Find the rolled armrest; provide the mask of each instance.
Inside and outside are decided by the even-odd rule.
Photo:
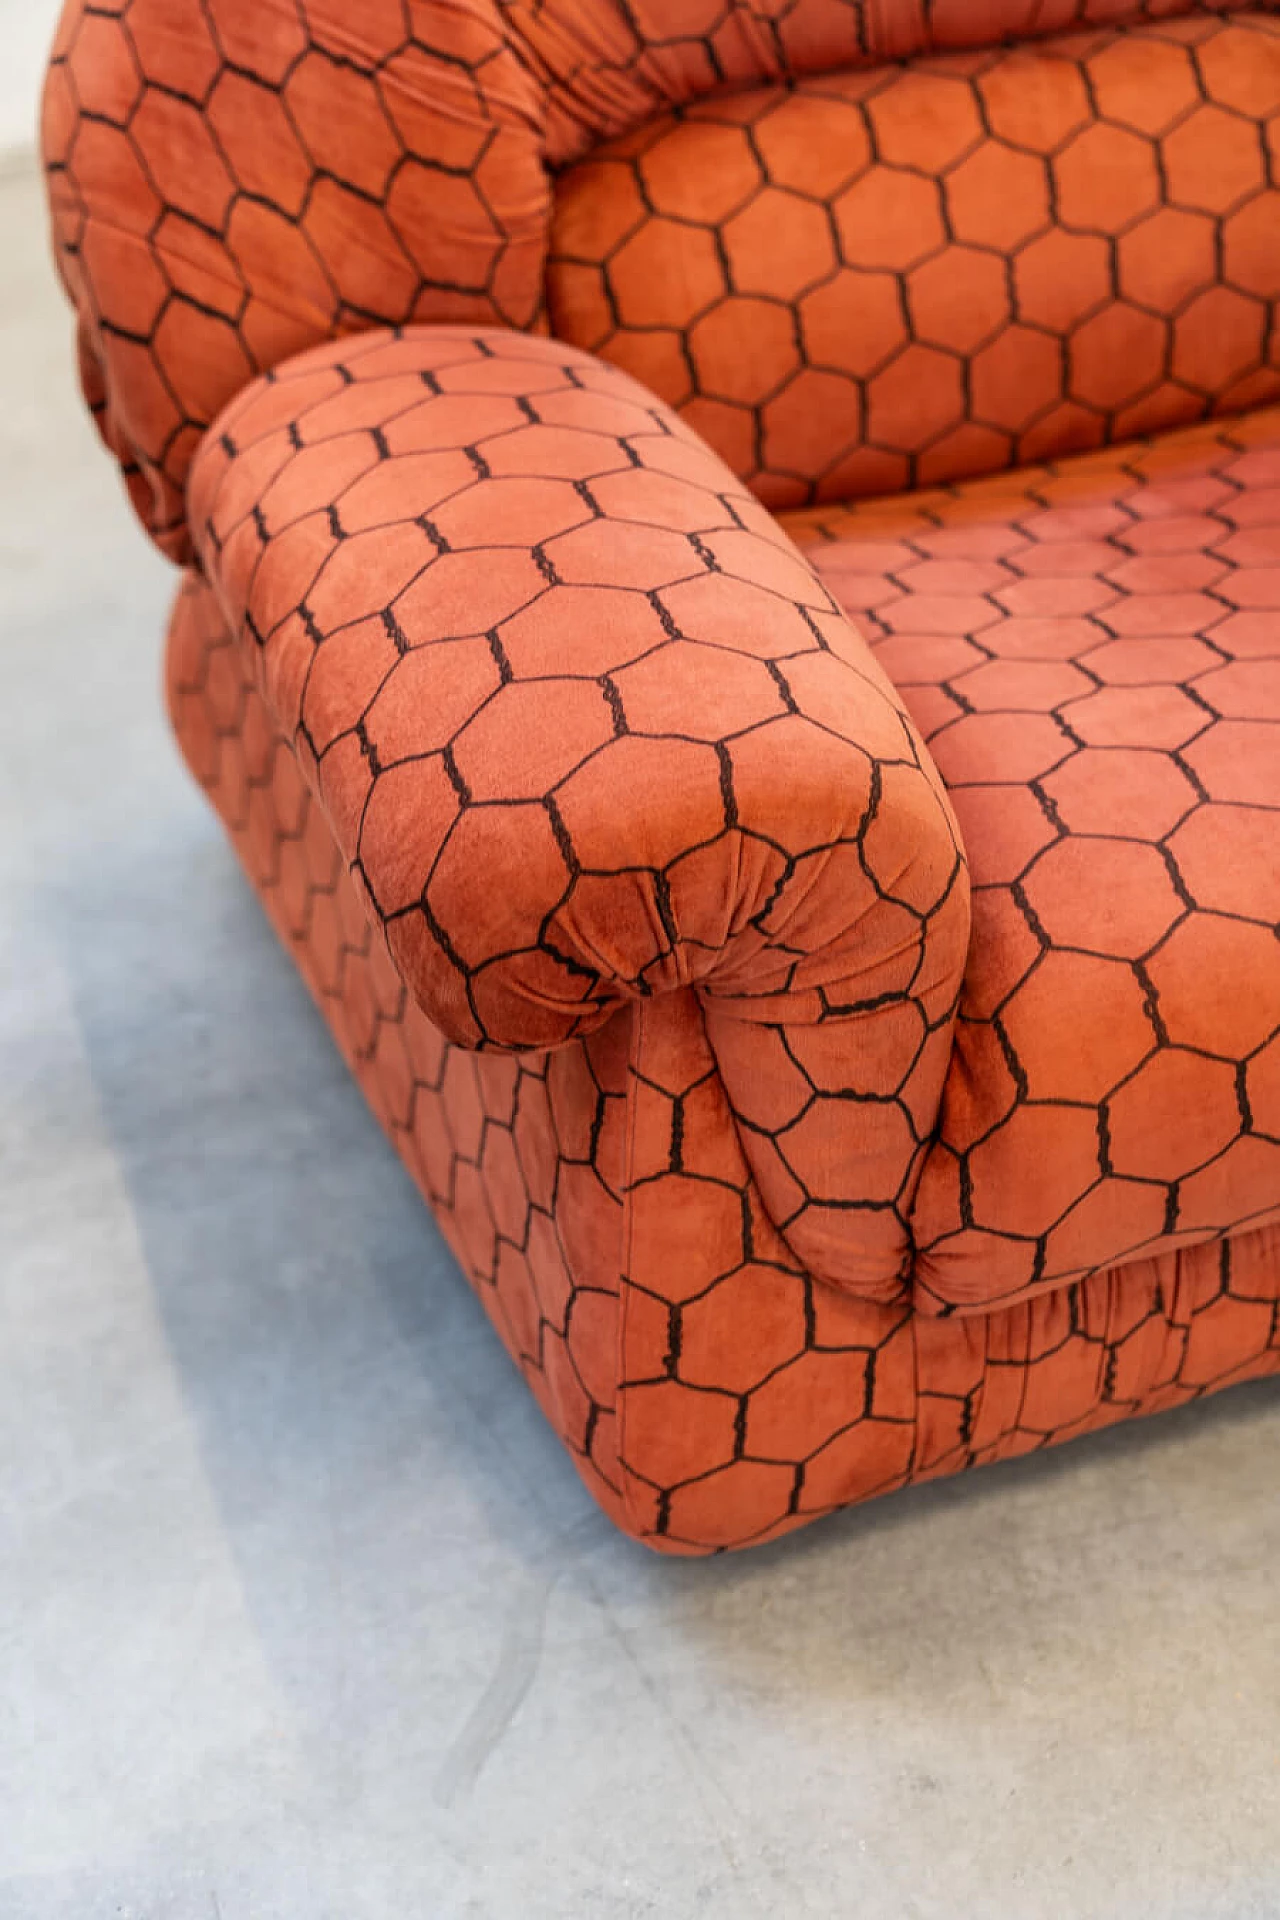
[[[563,344],[499,331],[427,328],[364,335],[309,352],[246,389],[211,428],[193,465],[188,508],[198,553],[413,994],[445,1035],[461,1045],[549,1049],[592,1030],[626,1001],[693,987],[768,1208],[797,1253],[814,1270],[884,1298],[900,1285],[909,1249],[905,1218],[923,1144],[934,1123],[968,939],[967,885],[955,821],[923,745],[865,644],[776,523],[693,433],[630,378]]]

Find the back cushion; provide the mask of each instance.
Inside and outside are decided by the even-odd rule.
[[[122,464],[136,509],[157,542],[177,560],[190,557],[183,492],[190,460],[209,421],[249,380],[311,344],[386,323],[472,321],[528,328],[541,316],[548,196],[541,146],[542,90],[514,49],[495,0],[66,0],[45,90],[43,137],[58,268],[79,312],[82,379],[105,439]]]
[[[664,114],[565,170],[557,182],[547,286],[552,330],[635,372],[684,414],[771,506],[894,490],[1048,458],[1280,395],[1280,345],[1271,304],[1280,293],[1280,22],[1258,11],[1226,20],[1211,14],[1072,35],[1041,44],[930,58],[702,99]],[[995,7],[963,10],[971,26]]]
[[[510,33],[546,89],[546,156],[554,167],[582,157],[599,141],[638,127],[653,115],[714,91],[952,50],[1140,20],[1152,21],[1196,12],[1224,14],[1256,4],[1258,0],[504,0]]]
[[[323,338],[386,323],[469,320],[541,328],[549,202],[547,171],[587,154],[597,142],[710,92],[747,88],[916,52],[1103,20],[1188,13],[1195,0],[357,0],[66,0],[45,94],[44,137],[57,261],[79,314],[83,385],[146,525],[174,558],[189,557],[183,488],[192,455],[214,414],[256,375]],[[561,211],[566,260],[555,281],[557,314],[570,337],[609,338],[608,351],[624,361],[653,322],[644,306],[605,330],[592,297],[612,271],[609,215],[589,210],[618,196],[610,182],[639,165],[632,155],[621,168],[566,177]],[[665,228],[664,276],[692,276],[710,237],[700,221],[728,219],[736,208],[698,206],[687,223]],[[712,437],[732,454],[755,404],[716,376],[729,402]],[[784,381],[774,315],[751,346]],[[670,355],[661,391],[690,400],[703,375],[671,373]],[[672,339],[702,311],[688,299],[660,322]],[[819,447],[800,469],[816,476],[828,458]],[[758,190],[771,175],[760,164],[743,192]],[[725,99],[729,121],[748,101]],[[736,464],[758,469],[754,450]]]

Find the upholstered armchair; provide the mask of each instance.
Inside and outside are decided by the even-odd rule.
[[[530,1386],[604,1508],[647,1544],[689,1553],[764,1540],[851,1501],[1047,1444],[1280,1368],[1280,25],[1270,8],[1145,0],[68,0],[47,82],[44,133],[57,262],[78,316],[83,388],[147,530],[181,570],[168,640],[168,697],[179,741],[360,1083]]]

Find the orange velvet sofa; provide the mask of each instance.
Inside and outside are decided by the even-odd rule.
[[[168,638],[168,699],[180,743],[365,1092],[582,1477],[617,1523],[656,1548],[693,1553],[763,1541],[851,1501],[1061,1440],[1280,1368],[1280,24],[1272,8],[1162,0],[102,0],[67,0],[46,87],[43,128],[57,262],[78,316],[83,387],[146,528],[182,571]]]

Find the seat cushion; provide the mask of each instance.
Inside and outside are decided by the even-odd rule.
[[[918,1305],[927,1312],[980,1311],[1056,1287],[1107,1265],[1230,1234],[1280,1217],[1280,408],[1014,475],[902,498],[787,515],[785,523],[850,613],[862,621],[947,781],[972,864],[973,933],[955,1050],[914,1213]]]

